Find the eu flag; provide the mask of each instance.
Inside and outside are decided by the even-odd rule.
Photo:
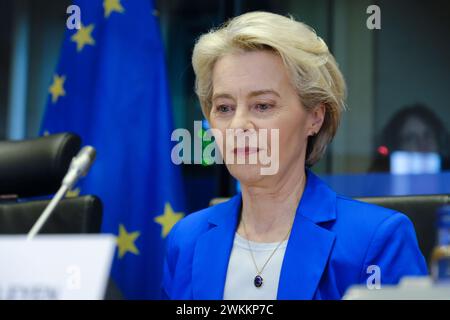
[[[80,10],[81,21],[80,28],[66,31],[59,63],[49,87],[49,98],[40,133],[75,132],[81,136],[84,144],[93,145],[97,150],[97,159],[88,175],[80,184],[80,193],[99,195],[104,205],[103,232],[117,234],[117,250],[112,269],[112,277],[127,299],[151,299],[159,297],[162,272],[165,239],[172,226],[183,217],[184,202],[180,171],[171,161],[171,143],[172,118],[166,78],[163,47],[153,1],[147,0],[81,0],[74,3]]]

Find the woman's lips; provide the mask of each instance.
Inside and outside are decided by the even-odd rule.
[[[238,156],[244,156],[256,153],[260,151],[260,149],[255,147],[244,147],[240,148],[235,148],[233,149],[233,153]]]

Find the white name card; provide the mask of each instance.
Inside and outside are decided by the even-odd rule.
[[[116,241],[113,235],[97,235],[37,235],[32,241],[27,241],[25,236],[0,236],[0,299],[16,300],[20,299],[35,300],[50,299],[54,300],[81,299],[91,300],[103,299],[108,281]]]
[[[342,300],[450,300],[450,285],[446,284],[435,284],[429,276],[415,276],[409,277],[407,276],[401,279],[398,285],[381,285],[379,289],[374,288],[370,290],[367,286],[361,285],[355,285],[350,287],[346,292]]]

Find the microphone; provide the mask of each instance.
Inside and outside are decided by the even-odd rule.
[[[68,190],[70,190],[80,177],[84,177],[89,170],[96,157],[96,152],[94,148],[90,146],[84,146],[79,152],[76,157],[72,159],[69,169],[62,182],[62,186],[67,186]]]
[[[30,231],[27,236],[27,240],[31,240],[41,229],[57,205],[68,191],[72,188],[79,179],[87,174],[96,157],[96,150],[91,146],[84,146],[72,160],[68,170],[63,180],[60,188],[45,209]]]

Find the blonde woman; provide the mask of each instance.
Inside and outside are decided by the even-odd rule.
[[[320,159],[336,132],[345,103],[345,83],[341,72],[323,40],[308,26],[291,18],[264,12],[252,12],[234,18],[222,27],[201,36],[194,47],[192,62],[196,77],[196,90],[205,116],[213,128],[226,139],[219,147],[229,171],[241,184],[241,192],[228,201],[189,215],[174,226],[168,238],[163,283],[163,297],[173,299],[340,299],[350,285],[381,279],[381,285],[396,283],[405,275],[423,275],[427,273],[426,264],[418,246],[413,225],[404,214],[364,203],[338,195],[308,169]],[[247,145],[230,148],[230,141],[242,135],[252,136],[263,130],[279,130],[277,141],[268,141],[263,148]],[[233,159],[248,160],[252,155],[267,152],[278,152],[278,171],[274,174],[261,175],[262,162],[238,164]]]

